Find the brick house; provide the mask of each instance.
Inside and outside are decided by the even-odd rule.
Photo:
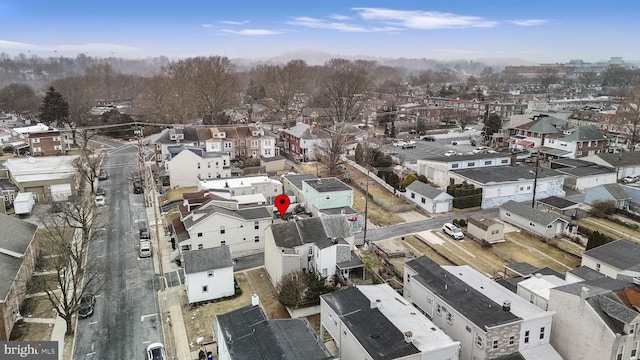
[[[28,141],[30,152],[33,156],[47,156],[64,155],[65,151],[62,137],[60,131],[47,131],[45,132],[33,132],[28,134]]]

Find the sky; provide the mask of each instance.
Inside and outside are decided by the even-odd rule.
[[[265,59],[291,53],[314,51],[345,57],[370,56],[388,58],[424,58],[442,60],[520,59],[537,63],[564,63],[575,58],[591,62],[605,61],[613,57],[622,57],[626,61],[640,61],[640,0],[620,0],[612,2],[547,0],[523,1],[411,0],[377,1],[334,0],[314,1],[245,0],[241,1],[199,0],[115,0],[105,1],[83,0],[0,0],[0,51],[11,55],[66,56],[74,57],[81,53],[95,57],[148,58],[162,55],[175,59],[197,56],[226,56],[230,58]]]

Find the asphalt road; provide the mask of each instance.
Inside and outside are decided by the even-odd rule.
[[[108,221],[104,229],[93,229],[100,232],[100,238],[91,245],[88,256],[100,257],[105,260],[106,265],[104,291],[97,297],[94,315],[86,319],[79,319],[76,331],[74,359],[98,359],[102,360],[145,359],[145,350],[147,345],[153,342],[162,342],[163,337],[156,295],[159,285],[157,276],[155,275],[151,258],[138,259],[138,248],[139,236],[136,222],[146,218],[143,196],[134,194],[128,175],[137,167],[137,148],[130,145],[121,145],[109,149],[109,154],[103,164],[109,174],[109,179],[99,182],[99,187],[106,189],[106,206],[99,209]]]

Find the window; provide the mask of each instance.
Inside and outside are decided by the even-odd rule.
[[[201,168],[201,164],[199,163],[197,163],[197,168],[200,169]]]
[[[534,304],[535,302],[535,296],[536,295],[532,294],[530,296],[530,303]],[[542,329],[544,329],[543,327]]]
[[[510,213],[506,212],[505,215],[510,217],[511,216]]]
[[[637,324],[636,325],[635,323],[630,325],[629,334],[634,334],[636,332],[636,328]]]
[[[41,152],[41,147],[33,147],[33,151],[36,152]]]
[[[541,327],[540,330],[539,339],[542,340],[545,338],[545,327]]]
[[[622,360],[624,352],[624,345],[620,345],[617,351],[616,360]]]
[[[515,341],[515,337],[514,336],[510,336],[509,339],[509,345],[514,345]]]
[[[426,199],[423,197],[421,200],[421,201],[424,205],[426,203]]]
[[[202,237],[203,235],[203,234],[202,230],[198,230],[197,235],[198,237]]]
[[[211,163],[209,162],[207,162],[207,167],[210,168],[211,168]]]
[[[484,162],[484,165],[491,165],[492,163],[492,161],[490,160],[488,160]]]
[[[54,145],[54,150],[62,150],[62,146],[60,145]]]
[[[532,227],[535,227],[535,224],[531,222],[528,224]]]
[[[492,230],[491,233],[493,235],[499,234],[500,231],[498,230]]]
[[[220,234],[225,234],[226,230],[225,231],[225,227],[226,226],[222,225],[220,227]]]
[[[326,195],[325,198],[326,200],[330,200],[331,199],[331,195]]]
[[[203,245],[204,244],[198,244],[198,249],[201,250],[204,248]]]
[[[415,193],[412,192],[411,194],[411,198],[414,199],[415,199]]]
[[[453,320],[454,318],[453,314],[449,313],[447,313],[446,320],[451,324],[453,324]]]
[[[308,253],[310,256],[313,255],[313,246],[309,246],[308,249]]]
[[[467,165],[467,167],[471,167],[475,166],[475,162],[468,162]]]
[[[202,286],[202,291],[203,293],[207,293],[208,291],[208,286],[206,285],[204,286]]]
[[[436,313],[439,315],[441,315],[441,306],[440,304],[436,304]]]
[[[600,272],[601,265],[602,264],[598,263],[596,265],[596,271]]]
[[[451,164],[451,168],[455,169],[459,167],[459,164]]]
[[[222,240],[220,246],[225,246],[226,245],[226,241]]]
[[[32,138],[32,143],[40,143],[40,139],[38,138],[34,138],[33,140]]]
[[[483,349],[484,340],[483,339],[481,336],[477,335],[476,337],[475,344],[481,349]]]
[[[213,277],[214,275],[214,271],[212,270],[208,270],[207,275],[209,277]]]
[[[524,342],[526,344],[530,343],[529,342],[529,337],[530,331],[525,331]]]
[[[260,228],[259,223],[259,221],[255,221],[254,224],[254,229],[258,229]]]
[[[256,243],[260,241],[259,236],[255,236],[254,238],[254,242],[256,242]]]
[[[636,341],[634,344],[630,354],[631,357],[630,358],[631,360],[635,360],[637,359],[638,349],[639,351],[640,342]]]
[[[507,159],[502,159],[501,162],[501,164],[506,164],[510,161]]]
[[[493,340],[492,345],[492,349],[498,349],[498,340]]]
[[[579,144],[578,142],[578,147],[581,148],[583,147],[583,143],[581,141]]]
[[[53,141],[59,141],[62,139],[60,137],[56,136],[57,137],[53,137]]]

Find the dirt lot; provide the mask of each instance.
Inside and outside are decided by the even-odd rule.
[[[640,241],[640,232],[605,219],[591,217],[579,220],[579,224],[592,230],[596,230],[614,239],[622,238],[622,237],[633,240]],[[625,221],[638,224],[631,220],[625,218],[621,218]]]
[[[277,295],[273,287],[267,277],[266,271],[262,268],[245,272],[240,272],[235,274],[235,278],[242,290],[242,294],[236,298],[218,301],[207,304],[192,306],[188,304],[185,297],[183,308],[183,315],[187,331],[187,336],[190,341],[194,341],[199,337],[204,337],[206,343],[213,341],[211,325],[214,323],[216,314],[223,314],[251,304],[251,297],[254,293],[258,294],[261,305],[264,310],[267,317],[271,319],[280,318],[289,318],[288,312],[277,300]]]
[[[51,337],[53,329],[53,325],[45,323],[31,323],[23,322],[23,323],[15,325],[11,334],[10,340],[15,341],[48,341]]]

